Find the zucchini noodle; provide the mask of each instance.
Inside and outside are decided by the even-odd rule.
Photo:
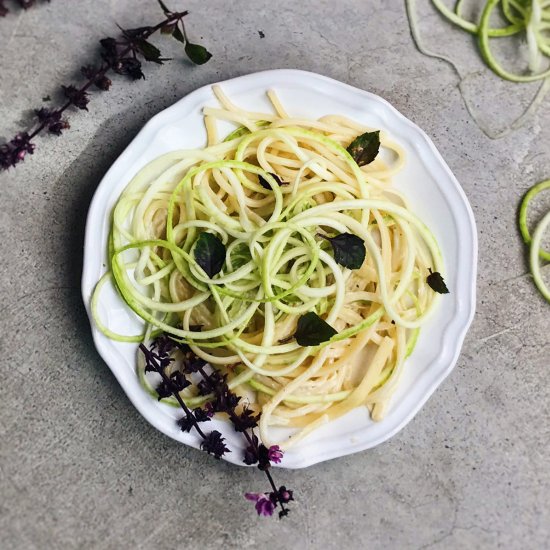
[[[545,58],[550,58],[550,0],[487,0],[480,6],[481,10],[479,24],[471,22],[462,15],[463,0],[456,1],[454,10],[448,7],[443,0],[432,0],[433,5],[450,23],[467,32],[477,36],[480,53],[487,66],[502,79],[518,83],[541,82],[539,89],[527,109],[502,132],[495,134],[488,131],[480,124],[472,107],[463,95],[466,108],[480,129],[491,139],[498,139],[521,127],[528,117],[537,110],[550,89],[550,67],[543,68]],[[491,39],[500,39],[516,35],[525,36],[528,49],[528,74],[517,74],[509,71],[497,60],[491,49]],[[459,89],[463,92],[463,84],[466,79],[456,65],[449,57],[435,53],[427,49],[423,44],[418,27],[418,18],[416,10],[416,0],[406,0],[406,5],[412,37],[419,51],[425,55],[443,60],[449,64],[460,78]],[[500,14],[505,21],[504,27],[491,27],[491,17],[500,5]]]
[[[372,130],[342,116],[330,115],[314,121],[290,116],[273,90],[268,92],[274,113],[252,113],[234,105],[217,86],[213,87],[220,107],[204,107],[207,146],[203,149],[174,151],[152,161],[131,180],[114,206],[109,242],[109,269],[99,282],[92,298],[92,310],[98,329],[110,338],[124,342],[148,341],[161,331],[190,346],[194,353],[227,376],[229,387],[248,401],[251,408],[261,413],[259,429],[263,444],[291,445],[321,425],[359,406],[368,407],[374,420],[382,420],[424,322],[440,299],[426,282],[431,270],[443,273],[443,262],[436,240],[424,223],[410,210],[407,199],[391,185],[391,179],[405,164],[405,150],[384,131],[380,132],[381,151],[371,163],[360,167],[346,149],[356,136]],[[128,306],[145,323],[143,335],[117,335],[100,320],[97,304],[103,287],[112,283]],[[351,233],[365,242],[366,258],[358,270],[339,265],[327,236]],[[294,337],[300,316],[313,311],[337,332],[331,339],[316,346],[301,347]],[[216,236],[226,249],[222,270],[210,277],[196,261],[195,250],[199,236],[206,232]],[[209,400],[190,385],[180,396],[193,407]],[[138,377],[149,394],[156,395],[141,356],[137,360]],[[273,426],[295,428],[291,438],[282,442],[273,440]],[[219,137],[221,120],[239,126],[225,138]],[[178,369],[178,350],[168,370]],[[162,401],[175,405],[173,396]]]
[[[534,282],[538,289],[546,300],[550,303],[550,289],[545,282],[541,271],[540,260],[550,262],[550,252],[542,248],[542,244],[544,236],[550,226],[550,210],[541,220],[536,227],[532,237],[529,231],[527,223],[527,214],[528,208],[532,200],[541,192],[550,188],[550,180],[546,180],[535,185],[525,195],[520,206],[519,215],[519,227],[523,240],[529,247],[529,265]]]

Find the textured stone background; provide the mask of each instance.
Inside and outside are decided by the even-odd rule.
[[[522,129],[499,141],[489,140],[467,114],[455,72],[445,63],[419,55],[412,43],[403,5],[399,0],[291,1],[169,1],[192,10],[187,23],[192,37],[202,38],[215,57],[204,67],[192,67],[181,59],[176,42],[160,39],[165,54],[176,59],[166,66],[147,66],[147,80],[133,85],[117,79],[111,93],[95,96],[88,112],[71,116],[72,129],[62,138],[40,138],[35,156],[12,172],[0,174],[0,278],[1,367],[0,434],[0,547],[4,549],[123,548],[340,548],[361,549],[548,548],[550,519],[549,418],[550,309],[531,284],[515,222],[518,201],[527,188],[550,175],[550,97]],[[149,426],[130,404],[95,351],[79,292],[84,220],[90,198],[105,171],[150,117],[200,85],[259,70],[284,67],[316,71],[381,95],[428,132],[462,184],[475,212],[480,240],[478,311],[456,369],[403,432],[376,449],[284,475],[285,482],[300,494],[291,516],[284,522],[256,518],[241,492],[255,483],[250,471],[220,463],[170,440]],[[53,1],[24,13],[16,11],[0,22],[0,133],[10,137],[45,95],[55,95],[58,84],[69,82],[94,50],[96,39],[114,33],[114,22],[133,27],[159,19],[154,0],[81,0],[74,2]],[[488,73],[477,56],[474,42],[444,22],[422,1],[422,26],[433,48],[450,54],[467,77],[463,92],[492,131],[504,127],[528,102],[536,88],[504,84]]]

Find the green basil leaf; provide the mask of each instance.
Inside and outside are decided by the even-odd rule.
[[[450,293],[445,283],[443,278],[439,272],[433,272],[429,269],[430,273],[426,280],[429,286],[436,292],[441,294],[445,294]]]
[[[303,347],[312,346],[316,346],[326,341],[330,340],[333,336],[337,334],[336,330],[322,319],[315,312],[308,312],[300,317],[297,324],[297,329],[294,336],[298,344]]]
[[[205,272],[210,278],[220,272],[225,262],[226,248],[218,237],[210,233],[204,232],[199,237],[196,242],[194,250],[194,256],[197,263]]]
[[[162,0],[157,0],[161,8],[165,14],[169,14],[171,13],[169,9],[167,7]]]
[[[343,233],[334,237],[326,237],[322,235],[321,236],[329,241],[332,245],[335,261],[346,268],[353,269],[360,269],[366,257],[366,249],[364,241],[359,237],[351,233]]]
[[[166,59],[161,58],[161,53],[159,49],[151,43],[143,39],[135,39],[134,42],[137,47],[146,60],[160,64],[162,64]]]
[[[185,43],[185,39],[183,34],[180,28],[176,25],[172,33],[173,38],[175,38],[175,39],[183,44]]]
[[[373,132],[367,132],[354,139],[348,147],[347,150],[359,166],[366,165],[374,161],[379,152],[380,144],[380,136],[379,138],[380,131],[375,131]]]
[[[189,59],[194,63],[198,65],[201,65],[207,62],[213,55],[202,45],[190,43],[188,40],[185,45],[185,51]]]

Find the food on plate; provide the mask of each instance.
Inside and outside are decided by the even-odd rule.
[[[174,375],[185,360],[183,345],[227,380],[228,388],[259,415],[259,433],[262,443],[287,448],[320,426],[359,406],[367,406],[374,421],[383,419],[421,328],[447,288],[443,278],[444,266],[436,240],[424,222],[411,210],[407,198],[391,184],[406,162],[404,149],[386,132],[334,114],[315,120],[287,113],[275,92],[268,92],[273,112],[253,112],[234,105],[217,85],[212,89],[220,105],[203,107],[208,146],[200,149],[172,151],[154,160],[137,173],[119,197],[113,211],[108,250],[109,268],[98,284],[92,299],[92,312],[97,325],[108,337],[125,342],[150,342],[161,334],[181,344],[172,349],[167,372]],[[113,333],[101,319],[97,305],[100,291],[110,281],[127,304],[144,322],[143,334],[127,336]],[[194,382],[181,389],[178,396],[191,407],[207,405],[210,395]],[[146,373],[144,356],[138,353],[138,374],[145,388],[156,397],[155,374]],[[277,441],[270,428],[274,426],[296,428],[288,440]],[[164,402],[178,405],[174,396],[161,396]],[[222,134],[228,123],[238,127]],[[410,181],[411,196],[416,182]]]

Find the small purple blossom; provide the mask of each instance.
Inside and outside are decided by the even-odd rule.
[[[193,412],[197,421],[200,422],[210,421],[213,415],[213,413],[208,410],[203,409],[199,407],[198,407],[194,409],[193,408]]]
[[[197,422],[206,422],[211,420],[211,415],[207,412],[199,407],[194,409],[187,414],[182,418],[177,421],[177,423],[182,431],[186,432],[190,432]]]
[[[61,117],[61,113],[59,111],[47,109],[47,108],[42,107],[34,110],[39,122],[42,123],[48,124],[59,121]]]
[[[255,507],[258,515],[265,516],[272,516],[275,509],[275,505],[265,493],[245,493],[245,499],[255,502]]]
[[[174,389],[179,392],[192,384],[185,376],[182,372],[178,371],[174,371],[174,372],[170,374],[170,379],[172,383]]]
[[[253,414],[253,411],[245,405],[243,408],[241,413],[233,416],[232,420],[234,428],[237,432],[244,432],[252,429],[256,427],[259,421],[260,414]]]
[[[283,452],[278,445],[273,445],[269,447],[268,452],[268,457],[269,461],[276,464],[280,463],[283,457]]]
[[[95,86],[99,89],[103,91],[109,91],[112,82],[104,73],[104,69],[99,69],[93,65],[86,65],[81,68],[81,72],[85,78],[93,82]]]
[[[192,428],[194,428],[199,421],[191,411],[183,417],[178,420],[177,423],[180,428],[183,432],[190,432]]]
[[[206,435],[206,436],[201,443],[201,449],[207,452],[208,454],[212,454],[216,459],[220,459],[225,453],[231,452],[225,444],[225,439],[218,430],[214,430]]]
[[[175,392],[180,392],[191,384],[187,379],[184,374],[179,371],[175,371],[169,375],[168,380],[163,380],[156,389],[158,396],[159,401],[164,398],[171,396]]]
[[[207,402],[204,407],[204,411],[206,415],[210,418],[212,418],[213,417],[215,412],[212,403],[208,402]]]
[[[206,361],[203,359],[195,356],[190,358],[186,360],[185,364],[185,368],[186,372],[191,373],[199,372],[198,371],[206,366]],[[214,375],[211,375],[211,379],[212,377]]]
[[[174,358],[169,355],[177,345],[173,340],[166,336],[160,336],[151,344],[151,352],[152,356],[158,363],[161,368],[164,369],[174,361]],[[146,372],[156,370],[150,365],[146,365]]]
[[[141,69],[142,65],[138,59],[130,57],[125,58],[119,58],[111,65],[114,71],[118,74],[125,75],[129,76],[132,80],[144,79],[145,77]]]
[[[62,89],[66,98],[76,107],[83,110],[88,110],[87,105],[89,101],[88,93],[81,89],[77,89],[73,84],[68,86],[62,86]]]
[[[65,120],[60,120],[56,122],[53,123],[48,126],[48,131],[53,134],[59,136],[61,135],[63,130],[68,129],[70,128],[70,124]]]
[[[41,124],[51,133],[58,136],[61,135],[62,131],[70,127],[69,123],[65,120],[61,118],[62,114],[60,110],[52,110],[42,107],[34,111],[39,122]]]
[[[11,141],[11,145],[17,149],[19,149],[31,154],[34,152],[34,145],[30,141],[30,137],[27,132],[23,132],[16,135]]]
[[[35,146],[30,140],[31,138],[27,132],[21,132],[14,137],[10,142],[0,146],[0,168],[7,169],[14,166],[23,160],[27,154],[33,154]]]
[[[108,91],[112,85],[112,81],[107,76],[103,75],[96,78],[95,77],[94,83],[97,88],[103,91]]]
[[[274,502],[280,502],[285,504],[293,500],[293,491],[287,488],[283,485],[275,492],[270,493],[270,499]]]

